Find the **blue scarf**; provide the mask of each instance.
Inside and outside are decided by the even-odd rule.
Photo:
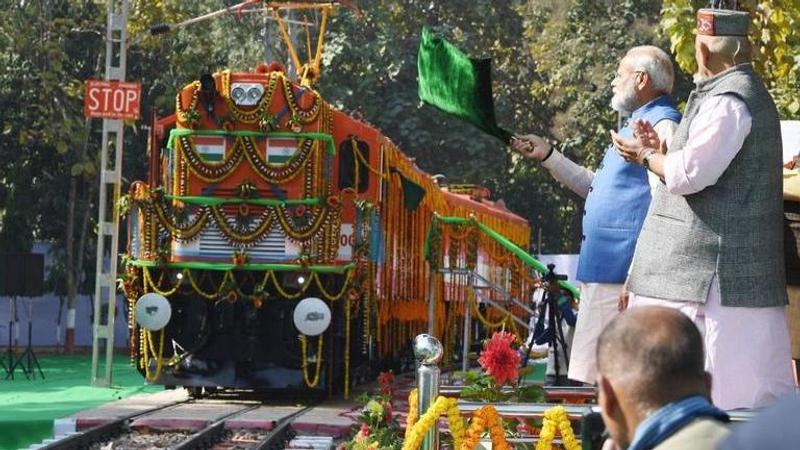
[[[669,404],[659,409],[645,419],[637,428],[632,441],[627,450],[647,450],[651,449],[665,440],[685,425],[699,417],[709,417],[724,422],[729,422],[729,416],[722,410],[714,406],[703,396],[695,395]]]

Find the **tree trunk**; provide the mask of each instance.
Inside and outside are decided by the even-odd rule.
[[[66,227],[66,252],[65,271],[67,290],[67,302],[68,306],[67,323],[64,345],[65,353],[70,354],[74,352],[75,314],[75,307],[77,295],[76,271],[74,265],[75,260],[74,255],[74,229],[75,207],[77,192],[77,177],[71,175],[68,198],[68,211]]]
[[[75,210],[78,199],[78,176],[72,176],[70,180],[70,187],[68,201],[68,207],[65,269],[67,280],[67,293],[68,307],[67,324],[65,336],[65,351],[69,354],[74,352],[76,304],[82,275],[89,219],[91,211],[91,197],[94,193],[90,182],[83,183],[87,186],[84,190],[85,196],[83,214],[81,221],[80,238],[76,249],[75,244]],[[86,137],[77,157],[77,161],[83,161],[87,152],[89,141],[89,135],[91,131],[91,119],[87,118],[85,122]]]

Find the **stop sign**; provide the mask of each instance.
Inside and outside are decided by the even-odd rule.
[[[130,119],[135,120],[139,118],[141,83],[93,80],[87,80],[84,107],[84,113],[87,118]]]

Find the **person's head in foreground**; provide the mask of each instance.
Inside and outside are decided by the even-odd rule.
[[[703,341],[698,330],[691,320],[677,310],[660,307],[641,307],[628,310],[616,317],[601,333],[597,347],[598,381],[598,400],[606,426],[614,442],[621,448],[628,448],[632,443],[646,439],[654,443],[660,442],[667,437],[665,427],[675,432],[697,417],[711,417],[725,421],[725,414],[708,403],[711,384],[711,377],[704,369]],[[644,430],[651,434],[655,425],[659,436],[639,436]],[[671,412],[667,418],[657,412]],[[635,448],[652,448],[652,444],[645,446]],[[660,421],[658,425],[646,422]]]

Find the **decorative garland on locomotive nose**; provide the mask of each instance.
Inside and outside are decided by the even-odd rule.
[[[224,71],[189,84],[176,95],[175,128],[152,140],[150,180],[133,183],[125,201],[129,214],[129,244],[122,284],[129,303],[132,360],[149,381],[162,384],[269,389],[312,389],[348,393],[352,381],[363,378],[377,361],[400,365],[411,337],[428,329],[429,297],[434,303],[434,332],[443,337],[447,355],[455,355],[466,307],[474,308],[486,325],[514,324],[508,317],[482,311],[470,296],[466,276],[443,276],[437,269],[464,263],[491,278],[505,277],[520,294],[532,284],[526,268],[515,264],[502,249],[464,227],[461,231],[436,225],[435,214],[472,219],[494,229],[518,245],[528,246],[529,224],[486,198],[443,190],[378,130],[333,108],[312,88],[293,83],[274,65],[243,73]],[[136,323],[135,303],[146,292],[165,296],[174,314],[161,330],[144,329]],[[320,298],[325,307],[300,318],[311,323],[329,315],[330,324],[318,335],[304,335],[290,315],[305,298]],[[430,264],[426,263],[426,247],[435,252]]]

